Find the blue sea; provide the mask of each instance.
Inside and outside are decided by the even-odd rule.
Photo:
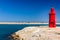
[[[30,27],[35,26],[48,26],[48,24],[0,24],[0,40],[9,40],[8,37],[9,36],[13,33],[26,27],[32,26]],[[58,28],[60,25],[60,24],[57,24]]]

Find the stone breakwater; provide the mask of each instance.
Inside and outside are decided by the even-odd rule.
[[[60,40],[60,28],[59,27],[55,28],[42,27],[27,27],[23,29],[16,32],[12,34],[11,35],[10,37],[9,35],[9,39],[12,40]]]

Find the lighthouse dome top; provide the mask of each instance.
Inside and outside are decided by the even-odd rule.
[[[52,7],[49,14],[55,14],[55,12],[54,7]]]

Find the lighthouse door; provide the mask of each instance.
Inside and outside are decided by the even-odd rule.
[[[54,22],[51,22],[51,27],[54,27]]]

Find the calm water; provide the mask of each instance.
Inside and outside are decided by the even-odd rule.
[[[8,40],[8,38],[7,37],[11,34],[15,32],[24,28],[24,27],[35,26],[47,26],[47,24],[43,25],[45,24],[34,24],[36,25],[32,24],[0,24],[0,40]],[[60,25],[58,24],[57,24],[58,28]]]

